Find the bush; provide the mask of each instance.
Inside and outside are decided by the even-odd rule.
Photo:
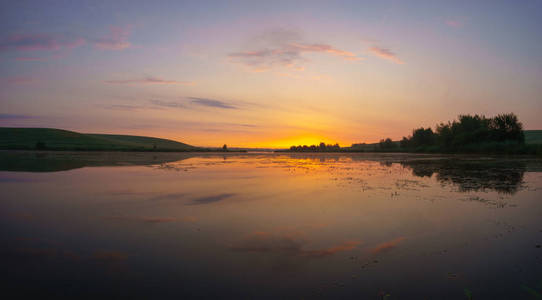
[[[526,150],[525,143],[525,137],[523,131],[523,126],[514,113],[500,114],[492,118],[487,118],[482,115],[459,115],[458,120],[446,123],[441,123],[437,125],[434,132],[429,128],[419,128],[414,130],[411,136],[402,138],[399,146],[403,149],[425,152],[457,152],[480,153],[513,153],[533,151],[534,150]]]

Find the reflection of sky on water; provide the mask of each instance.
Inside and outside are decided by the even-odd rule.
[[[344,155],[322,154],[296,155],[274,154],[260,155],[168,154],[126,155],[121,162],[81,153],[73,164],[84,168],[54,170],[55,162],[75,159],[54,154],[45,161],[32,156],[8,167],[19,171],[0,171],[0,185],[4,193],[0,206],[3,263],[13,274],[7,282],[13,287],[30,286],[49,293],[61,290],[70,295],[89,293],[96,295],[175,295],[181,297],[317,297],[375,298],[382,290],[401,299],[416,296],[462,298],[466,287],[478,298],[527,297],[521,285],[534,286],[542,279],[542,250],[534,246],[542,243],[542,207],[539,200],[542,183],[540,164],[538,160],[484,159],[453,157],[398,155]]]

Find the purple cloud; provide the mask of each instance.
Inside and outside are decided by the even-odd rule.
[[[0,41],[0,51],[8,51],[12,50],[21,51],[41,51],[39,50],[52,51],[59,50],[63,48],[74,48],[82,45],[86,42],[83,38],[66,35],[36,34],[14,34]]]
[[[346,60],[351,60],[353,61],[358,60],[362,60],[351,52],[338,49],[326,44],[291,44],[290,46],[296,49],[301,52],[321,52],[330,54],[341,57]]]
[[[226,109],[236,109],[238,108],[234,106],[224,102],[218,100],[202,98],[190,97],[187,99],[191,99],[193,104],[194,104],[211,107]]]
[[[381,58],[394,62],[398,64],[404,64],[404,62],[396,56],[396,54],[389,49],[374,46],[369,48],[369,51],[373,53],[375,55],[380,57]]]
[[[132,105],[120,104],[111,104],[113,105],[109,105],[102,107],[105,109],[111,110],[128,111],[133,111],[145,108],[141,106]]]
[[[444,21],[445,24],[450,27],[455,28],[460,28],[464,26],[467,20],[465,17],[455,17],[453,18],[449,18],[445,20]]]
[[[132,46],[128,39],[130,32],[130,30],[119,27],[115,27],[111,26],[110,29],[110,34],[104,37],[94,40],[93,43],[96,48],[104,50],[123,50],[128,48]]]
[[[153,99],[154,100],[150,100],[150,103],[159,106],[171,108],[186,108],[186,106],[182,103],[170,101],[166,101]]]
[[[183,81],[167,80],[159,78],[151,77],[149,75],[149,77],[133,79],[121,80],[109,80],[105,81],[106,83],[115,84],[150,84],[171,85],[194,85],[194,83],[193,82]]]
[[[46,61],[47,59],[48,58],[40,57],[16,57],[15,60],[18,61]]]
[[[224,194],[220,194],[209,196],[200,197],[192,200],[193,201],[185,205],[199,205],[210,204],[221,201],[236,195],[237,194],[229,193],[222,193]]]
[[[10,84],[30,84],[36,82],[36,80],[30,77],[6,77],[4,78],[0,78],[0,82],[4,82]]]
[[[278,30],[263,34],[263,35],[254,39],[252,49],[244,51],[230,53],[228,56],[232,62],[242,64],[248,67],[253,71],[266,71],[275,67],[285,67],[300,71],[305,68],[301,65],[308,60],[302,55],[309,52],[329,54],[350,61],[362,60],[363,58],[357,57],[354,53],[336,48],[331,45],[323,43],[308,43],[303,40],[297,32],[286,30]]]

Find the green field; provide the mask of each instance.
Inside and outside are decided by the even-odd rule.
[[[542,130],[525,130],[524,132],[525,136],[525,140],[526,144],[542,144]]]
[[[171,140],[156,138],[139,136],[121,135],[99,134],[84,134],[65,130],[45,128],[0,128],[0,149],[55,150],[77,150],[100,151],[197,151],[203,149]]]

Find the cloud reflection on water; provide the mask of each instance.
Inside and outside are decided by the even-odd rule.
[[[309,242],[305,237],[303,233],[297,232],[274,233],[270,232],[255,232],[248,235],[230,246],[232,250],[245,252],[268,253],[311,258],[321,258],[333,255],[339,252],[352,250],[358,246],[361,242],[359,241],[346,241],[342,243],[325,248],[319,249],[306,249],[306,247]]]

